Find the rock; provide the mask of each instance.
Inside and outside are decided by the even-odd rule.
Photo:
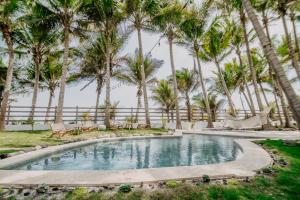
[[[38,144],[35,148],[35,150],[39,150],[43,148],[39,145]]]
[[[227,185],[227,180],[225,179],[223,179],[223,184],[226,185]]]
[[[165,183],[161,181],[159,183],[158,181],[158,185],[161,189],[165,184]]]
[[[27,197],[30,196],[31,192],[31,190],[27,189],[23,191],[23,196]]]
[[[48,189],[49,191],[49,186],[48,186],[44,184],[40,185],[39,185],[36,190],[36,192],[42,194],[47,193]]]
[[[43,144],[39,146],[41,146],[41,148],[47,148],[49,146],[47,144]]]
[[[9,154],[0,154],[0,160],[3,159],[5,159],[9,157]]]
[[[105,190],[105,188],[103,187],[98,187],[98,192],[104,192]]]

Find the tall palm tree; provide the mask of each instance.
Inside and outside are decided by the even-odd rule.
[[[287,98],[293,114],[295,120],[297,123],[299,129],[300,127],[300,101],[297,96],[286,75],[273,48],[273,46],[270,42],[263,30],[263,28],[259,22],[254,9],[251,4],[252,3],[248,0],[242,0],[243,6],[256,32],[258,38],[263,48],[265,56],[267,57],[269,63],[271,63],[271,67],[272,67],[276,75],[276,77]]]
[[[153,19],[153,22],[158,28],[167,38],[169,46],[170,59],[171,65],[173,84],[173,88],[175,97],[176,119],[176,127],[177,129],[181,129],[181,122],[178,98],[178,89],[176,77],[176,72],[173,51],[173,43],[175,38],[178,37],[179,24],[181,23],[182,19],[182,5],[176,1],[168,1],[167,3]]]
[[[293,32],[295,44],[296,49],[295,49],[298,54],[298,60],[300,63],[300,50],[299,39],[296,27],[296,18],[298,17],[300,20],[300,16],[297,16],[296,13],[297,11],[299,14],[300,10],[300,3],[298,2],[294,2],[294,3],[290,8],[290,19],[292,23]]]
[[[230,21],[227,21],[228,25],[230,29],[229,29],[231,36],[231,44],[235,50],[239,62],[239,66],[242,80],[241,84],[242,88],[241,89],[245,88],[247,93],[248,97],[246,97],[244,91],[243,94],[247,101],[251,112],[253,116],[256,115],[255,107],[254,104],[252,96],[249,88],[248,83],[246,79],[246,73],[243,60],[242,58],[241,49],[243,48],[244,42],[244,37],[241,25],[240,25],[236,22],[234,20]]]
[[[3,94],[3,98],[1,103],[0,118],[0,130],[3,130],[5,125],[5,120],[8,104],[10,92],[12,84],[13,75],[14,59],[14,44],[13,40],[12,35],[18,24],[18,17],[17,13],[20,7],[20,3],[22,3],[22,1],[18,0],[12,0],[14,1],[6,0],[1,2],[0,3],[0,31],[2,32],[2,36],[7,46],[8,50],[8,62],[4,88]]]
[[[142,41],[142,35],[141,30],[144,29],[148,29],[149,27],[150,19],[159,9],[159,1],[155,0],[126,0],[125,3],[125,7],[127,15],[128,13],[129,20],[137,31],[138,36],[139,54],[141,67],[140,70],[142,82],[142,87],[144,99],[145,114],[145,118],[147,126],[151,127],[148,102],[147,89],[146,80],[145,67],[143,66],[144,60]]]
[[[174,94],[174,91],[167,80],[160,80],[159,82],[158,80],[157,86],[153,88],[152,93],[153,94],[152,99],[153,99],[155,103],[159,104],[166,113],[167,115],[168,123],[170,120],[170,112],[175,108],[175,104],[176,98]]]
[[[212,62],[216,65],[218,71],[218,75],[221,81],[222,85],[222,86],[227,97],[229,106],[231,110],[232,115],[236,117],[236,112],[234,106],[234,104],[231,98],[231,95],[225,81],[223,72],[221,68],[220,63],[231,51],[229,48],[230,40],[230,35],[228,29],[216,21],[215,23],[210,29],[207,33],[206,37],[204,39],[202,49],[203,49],[202,54],[202,58]]]
[[[209,105],[212,111],[213,122],[215,122],[217,117],[217,112],[224,106],[225,102],[225,100],[223,99],[218,100],[217,97],[219,96],[216,94],[208,93]],[[201,112],[205,112],[207,111],[206,106],[205,100],[202,94],[198,94],[200,95],[195,95],[193,98],[194,103],[195,107],[201,108],[199,109],[203,111]]]
[[[56,123],[60,123],[63,122],[63,111],[65,91],[68,69],[69,61],[69,50],[72,33],[74,35],[78,35],[82,36],[82,31],[80,25],[83,21],[83,16],[82,12],[81,12],[85,2],[84,0],[67,0],[69,1],[61,0],[49,0],[47,4],[44,0],[37,0],[36,3],[39,7],[37,17],[40,20],[36,23],[45,24],[50,27],[62,26],[63,31],[64,35],[63,40],[64,53],[63,60],[62,76],[61,76],[59,97],[57,109],[56,119]]]
[[[209,105],[208,107],[209,101],[209,99],[208,99],[206,87],[204,83],[204,78],[201,65],[199,56],[200,52],[200,48],[201,42],[202,39],[205,34],[208,22],[209,17],[207,17],[208,13],[209,13],[210,9],[209,10],[212,1],[208,0],[203,3],[199,9],[195,8],[190,9],[185,13],[183,21],[180,26],[180,28],[183,33],[183,40],[192,51],[195,57],[197,62],[199,82],[201,86],[203,95],[207,106],[206,107],[207,111],[206,112],[208,116],[208,127],[211,128],[213,127],[211,112]]]
[[[199,83],[197,80],[197,73],[193,70],[189,70],[186,68],[182,68],[184,69],[178,70],[176,72],[176,77],[178,85],[178,89],[180,93],[184,96],[186,102],[188,121],[190,121],[191,123],[192,117],[192,106],[190,100],[190,94],[196,90],[197,88],[198,90]]]
[[[121,9],[119,1],[115,0],[91,0],[86,3],[84,7],[84,11],[88,18],[92,23],[95,32],[96,31],[102,32],[105,46],[105,52],[106,74],[105,80],[106,84],[106,101],[105,106],[106,104],[105,115],[105,121],[106,127],[110,128],[110,96],[111,89],[110,84],[111,73],[111,69],[113,65],[111,58],[113,54],[115,44],[118,40],[117,41],[119,31],[119,27],[120,23],[124,20],[124,14]]]
[[[137,100],[138,98],[137,105],[136,116],[135,120],[138,121],[139,109],[140,111],[141,105],[141,98],[143,94],[143,89],[142,91],[143,86],[142,69],[142,65],[144,69],[145,78],[144,76],[147,85],[152,84],[157,81],[156,80],[155,75],[159,68],[163,65],[163,61],[162,60],[158,60],[149,56],[145,56],[143,60],[144,64],[141,64],[142,61],[138,51],[136,50],[134,56],[130,56],[126,57],[124,62],[125,64],[124,68],[121,68],[116,76],[119,80],[123,81],[132,85],[135,85],[137,88]]]
[[[33,120],[37,98],[39,86],[40,71],[40,67],[43,61],[44,57],[50,49],[57,45],[57,40],[60,35],[57,31],[52,29],[46,24],[42,24],[36,23],[38,19],[35,18],[39,16],[39,5],[30,8],[30,14],[22,18],[24,22],[22,27],[17,31],[14,37],[17,41],[19,48],[25,49],[28,53],[29,51],[35,67],[35,74],[34,76],[35,78],[32,99],[31,111],[29,115],[29,120]],[[38,13],[38,15],[34,14]]]

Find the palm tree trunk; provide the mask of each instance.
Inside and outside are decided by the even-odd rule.
[[[238,56],[239,61],[242,73],[243,84],[245,85],[246,90],[249,97],[250,106],[249,107],[251,112],[254,117],[256,114],[255,108],[252,96],[248,85],[247,82],[245,74],[243,67],[243,64],[241,54],[240,48],[241,47],[237,46],[237,50],[236,52]]]
[[[31,111],[28,118],[29,121],[32,121],[34,118],[35,109],[37,100],[37,96],[39,88],[40,69],[40,60],[41,62],[39,48],[36,48],[34,55],[35,71],[35,79],[33,93],[32,102]]]
[[[241,10],[240,14],[240,18],[242,25],[243,29],[243,33],[246,46],[247,53],[248,63],[250,70],[252,81],[252,82],[254,89],[257,101],[259,108],[260,111],[263,111],[263,106],[259,91],[258,87],[257,82],[256,72],[253,65],[252,59],[249,42],[246,25],[245,21],[246,19],[245,14],[243,10]]]
[[[3,94],[3,98],[1,103],[0,122],[0,131],[5,129],[5,121],[6,115],[9,99],[12,82],[13,76],[14,55],[13,43],[12,39],[10,35],[10,32],[8,27],[6,27],[2,29],[2,31],[3,37],[5,41],[8,48],[8,61],[7,72],[4,89]]]
[[[220,67],[219,63],[215,57],[215,60],[214,60],[218,70],[219,76],[221,80],[222,85],[228,100],[229,105],[231,110],[232,115],[235,117],[237,116],[234,106],[233,102],[231,98],[231,95],[229,91],[225,81],[224,78],[222,71]]]
[[[263,48],[265,55],[270,63],[271,63],[271,66],[275,72],[276,77],[288,100],[290,106],[293,113],[294,118],[297,123],[299,130],[300,128],[300,101],[288,79],[272,46],[265,34],[261,25],[259,22],[254,10],[249,0],[242,0],[243,2],[243,6],[247,13],[257,34],[259,40]]]
[[[209,103],[206,87],[205,87],[203,75],[202,70],[201,63],[200,65],[199,52],[197,47],[196,45],[195,49],[197,65],[198,65],[199,81],[202,88],[202,91],[205,102],[206,110],[208,117],[208,128],[213,128],[213,124],[212,113]]]
[[[288,128],[290,127],[290,123],[289,112],[287,106],[285,102],[285,100],[282,89],[278,83],[278,90],[280,99],[283,112],[285,120],[285,127]]]
[[[178,95],[177,83],[176,76],[176,72],[174,63],[173,50],[173,39],[171,35],[169,38],[168,36],[169,47],[170,57],[172,73],[173,83],[173,87],[175,100],[176,118],[176,127],[177,129],[181,129],[181,121],[179,108]]]
[[[191,106],[190,99],[188,93],[186,93],[185,96],[186,100],[187,112],[187,118],[190,123],[192,119],[192,115]]]
[[[110,64],[110,57],[111,53],[109,52],[111,51],[109,45],[107,45],[106,62],[106,95],[105,106],[106,104],[105,111],[105,124],[107,128],[110,128],[110,105],[111,107],[110,98],[110,89],[111,91],[110,84],[110,77],[111,73]]]
[[[251,106],[248,98],[244,91],[241,90],[241,92],[243,95],[245,99],[250,110],[251,110]]]
[[[99,103],[101,92],[102,85],[101,81],[97,81],[97,85],[96,98],[95,111],[94,118],[94,122],[97,123],[98,113],[99,107]]]
[[[300,62],[300,50],[299,41],[297,33],[295,19],[296,21],[295,17],[295,13],[291,13],[290,16],[293,28],[294,37],[296,48],[296,50],[298,54],[298,62]]]
[[[142,93],[141,89],[142,91],[141,87],[138,88],[137,97],[138,98],[137,105],[136,116],[135,119],[137,123],[138,121],[139,115],[139,111],[141,107],[141,99]]]
[[[64,31],[64,52],[63,61],[62,74],[60,84],[60,89],[58,102],[56,118],[55,123],[63,123],[63,115],[64,99],[66,83],[67,74],[68,70],[68,65],[69,47],[69,27],[67,26],[65,26]]]
[[[49,116],[52,103],[52,100],[54,95],[54,91],[50,89],[49,92],[49,97],[48,104],[45,117],[45,124],[48,124],[49,122]]]
[[[280,123],[281,126],[283,126],[283,122],[281,114],[279,105],[277,96],[279,92],[278,91],[277,85],[274,83],[274,91],[273,93],[274,97],[277,110],[278,116]]]
[[[145,74],[144,65],[144,59],[142,43],[141,29],[139,27],[137,30],[138,34],[139,52],[139,54],[141,62],[141,73],[142,83],[143,93],[144,101],[145,113],[145,117],[146,123],[148,128],[151,128],[151,124],[149,112],[148,98],[147,94],[147,90]]]
[[[246,120],[247,117],[247,112],[244,105],[242,98],[242,94],[240,91],[239,97],[240,95],[240,99],[244,113],[245,117]],[[247,100],[246,100],[247,102],[249,101]],[[244,93],[244,95],[245,95],[245,94]],[[248,105],[249,105],[249,104],[248,103]]]
[[[298,78],[299,80],[300,78],[300,67],[295,57],[295,52],[292,41],[290,37],[289,30],[288,30],[286,21],[285,16],[284,14],[281,14],[281,16],[284,28],[285,35],[287,40],[288,44],[289,55],[292,62],[292,65],[296,71]]]
[[[270,105],[267,99],[267,97],[265,93],[264,89],[261,82],[258,83],[259,85],[264,98],[266,104],[269,108]]]

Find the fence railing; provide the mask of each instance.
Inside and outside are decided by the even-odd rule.
[[[92,120],[98,123],[103,123],[105,118],[105,112],[104,108],[98,108],[96,113],[96,107],[77,107],[63,107],[63,119],[65,123],[77,123],[83,120],[87,117]],[[26,106],[9,106],[7,111],[6,124],[24,124],[28,123],[28,118],[32,107]],[[137,117],[138,121],[143,122],[145,118],[145,113],[143,108],[138,109],[136,108],[120,108],[111,109],[112,120],[122,122],[126,121],[130,118],[132,119]],[[150,108],[149,111],[151,122],[160,122],[163,120],[168,120],[168,116],[164,109],[160,108]],[[33,119],[34,123],[45,123],[46,117],[47,107],[36,107]],[[207,114],[203,112],[199,109],[192,109],[192,120],[197,121],[207,121]],[[215,121],[220,121],[226,119],[228,116],[228,110],[220,110],[216,112],[216,116]],[[251,116],[250,110],[237,110],[237,118],[242,119]],[[48,116],[47,122],[54,122],[56,114],[56,107],[51,107]],[[185,109],[180,109],[180,116],[183,121],[187,121],[188,117],[187,110]],[[176,116],[174,110],[170,111],[169,118],[170,121],[175,120]],[[278,114],[274,113],[272,118],[278,118]]]

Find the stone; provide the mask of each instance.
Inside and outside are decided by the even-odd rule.
[[[30,196],[31,192],[31,190],[27,189],[23,191],[23,196],[27,197]]]
[[[49,191],[49,186],[48,186],[44,184],[40,185],[39,185],[36,190],[36,192],[42,194],[47,193],[48,189]]]

